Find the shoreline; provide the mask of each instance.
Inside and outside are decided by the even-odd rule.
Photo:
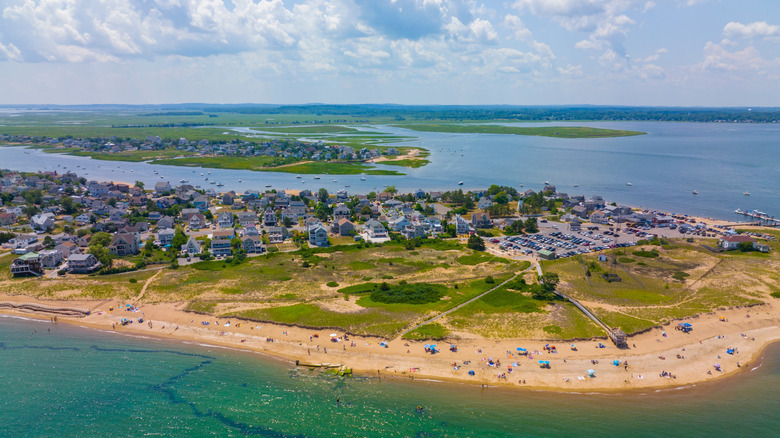
[[[603,348],[595,348],[602,340],[576,341],[577,350],[573,352],[568,342],[525,339],[460,339],[456,341],[458,352],[448,350],[450,341],[440,343],[440,353],[433,355],[424,352],[424,342],[391,339],[388,347],[379,346],[384,339],[352,335],[346,342],[341,332],[335,332],[342,340],[332,343],[326,331],[209,316],[184,311],[178,308],[182,303],[142,304],[136,313],[121,310],[125,305],[115,300],[71,302],[38,300],[23,296],[2,294],[0,301],[33,303],[60,307],[77,306],[91,309],[93,313],[83,318],[57,317],[58,322],[133,336],[143,336],[257,353],[295,366],[295,362],[343,364],[356,374],[371,377],[456,383],[560,392],[592,392],[617,393],[681,388],[705,382],[714,382],[750,371],[760,361],[764,351],[773,343],[780,341],[780,321],[778,305],[773,302],[755,307],[730,309],[684,319],[694,325],[694,331],[688,334],[674,330],[672,325],[656,328],[629,338],[630,349],[620,351],[610,343]],[[0,308],[0,313],[42,320],[52,320],[48,314]],[[121,318],[136,320],[143,316],[144,322],[120,326]],[[516,355],[516,347],[527,348],[532,358]],[[544,344],[556,345],[557,354],[544,351]],[[538,360],[550,360],[551,369],[541,369]],[[726,354],[727,347],[737,348],[735,355]],[[501,363],[490,367],[488,357]],[[595,377],[586,377],[589,369],[595,370]],[[722,372],[715,371],[713,364],[720,363]],[[662,370],[675,377],[660,377]]]

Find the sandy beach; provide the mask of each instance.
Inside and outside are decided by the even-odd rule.
[[[606,339],[575,341],[575,351],[570,342],[523,339],[496,340],[484,339],[460,339],[456,341],[457,351],[450,351],[450,343],[437,342],[437,354],[426,353],[424,342],[414,342],[397,339],[389,341],[387,347],[381,346],[383,339],[355,336],[344,337],[344,333],[328,329],[318,330],[202,315],[183,311],[184,303],[139,304],[133,311],[125,310],[128,303],[116,301],[39,301],[23,296],[0,295],[0,303],[37,303],[51,307],[65,307],[89,310],[91,315],[81,318],[58,316],[57,322],[126,333],[217,345],[262,352],[292,362],[343,364],[359,373],[386,378],[454,380],[488,386],[501,385],[539,389],[581,391],[585,390],[616,391],[649,388],[679,387],[725,377],[752,368],[767,345],[780,339],[780,310],[774,301],[766,305],[725,310],[681,321],[691,323],[694,331],[686,333],[673,329],[677,323],[630,337],[628,349],[618,349]],[[1,312],[51,320],[52,315],[3,308]],[[518,355],[517,347],[527,349],[528,355]],[[550,361],[549,369],[541,367],[539,361]],[[122,327],[122,318],[135,321]],[[330,334],[336,334],[338,341],[332,341]]]

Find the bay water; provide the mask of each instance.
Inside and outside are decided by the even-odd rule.
[[[775,436],[780,425],[780,345],[770,346],[752,371],[720,381],[673,390],[610,394],[576,394],[474,386],[466,384],[400,379],[342,378],[296,368],[291,364],[258,354],[210,346],[130,336],[75,326],[0,316],[0,435],[40,437],[215,436],[306,437],[425,437],[618,436],[646,437]]]
[[[265,190],[269,187],[280,189],[309,189],[315,192],[322,186],[332,192],[344,188],[350,193],[380,192],[388,185],[394,185],[403,193],[419,189],[434,191],[484,189],[493,184],[538,190],[548,181],[569,195],[602,196],[609,202],[679,213],[730,220],[747,220],[744,216],[734,214],[735,209],[758,210],[780,217],[780,198],[776,189],[780,184],[780,124],[629,122],[556,122],[554,126],[575,126],[642,131],[647,135],[611,138],[571,139],[512,135],[417,132],[392,126],[362,127],[361,132],[376,131],[415,137],[398,145],[419,146],[430,150],[430,164],[416,169],[377,164],[377,168],[404,172],[405,176],[358,175],[300,175],[284,173],[155,165],[145,163],[117,162],[47,153],[39,150],[8,147],[0,149],[3,168],[25,171],[74,171],[91,180],[109,180],[133,183],[138,180],[150,187],[159,181],[169,181],[173,186],[184,180],[194,185],[226,191]],[[551,126],[543,123],[521,123],[520,127]],[[249,128],[224,128],[248,132]],[[210,185],[212,181],[221,182],[223,186]]]

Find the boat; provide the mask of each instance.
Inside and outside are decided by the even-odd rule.
[[[319,176],[315,176],[314,178],[315,180],[319,180],[321,178]]]
[[[735,209],[734,213],[739,214],[743,214],[742,210],[740,208],[736,208],[738,209]]]
[[[181,178],[180,183],[186,183],[189,181],[186,179],[182,179]]]
[[[360,181],[364,181],[367,179],[364,177],[359,178],[362,180]]]
[[[544,185],[550,185],[550,182],[548,181],[543,182],[546,184]]]
[[[630,182],[627,182],[626,184],[627,186],[631,186],[634,185]]]
[[[743,195],[748,196],[750,196],[750,193],[746,191],[743,193]]]
[[[305,180],[301,180],[301,183],[305,183]]]
[[[216,181],[213,181],[213,180],[208,183],[210,184],[216,184]]]
[[[334,179],[333,182],[338,182],[338,180]]]
[[[216,185],[219,187],[225,186],[224,185],[224,184],[220,182]]]
[[[240,179],[237,181],[240,183],[243,181]]]
[[[459,181],[458,184],[459,185],[463,185],[464,184],[463,181]]]
[[[154,170],[154,174],[158,174],[158,171],[156,170]]]
[[[345,185],[345,188],[349,188],[351,186],[349,185]]]
[[[204,173],[202,172],[201,171],[200,176],[204,176]]]
[[[301,179],[299,178],[303,178],[299,175],[296,175],[296,178]]]
[[[266,184],[265,187],[272,187],[272,185],[270,184]]]
[[[697,190],[693,190],[692,194],[697,195],[698,193],[698,191]]]
[[[579,187],[579,184],[574,184],[573,187]]]

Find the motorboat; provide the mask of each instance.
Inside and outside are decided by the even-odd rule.
[[[698,192],[697,190],[693,190],[692,194],[695,195],[699,194],[698,193]]]

